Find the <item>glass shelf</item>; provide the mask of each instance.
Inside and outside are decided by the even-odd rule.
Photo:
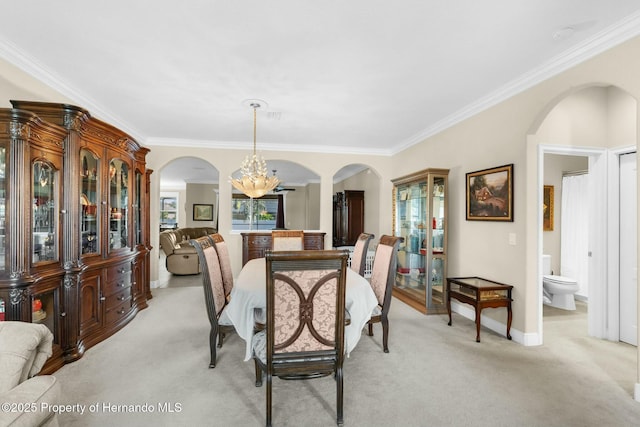
[[[35,160],[32,164],[32,193],[33,197],[32,204],[32,264],[59,260],[58,234],[59,226],[59,217],[56,213],[59,209],[58,202],[59,187],[58,178],[58,171],[48,162],[41,160]]]
[[[109,250],[115,250],[128,247],[129,243],[128,235],[129,217],[128,203],[129,169],[128,165],[120,159],[112,159],[109,165],[109,243]]]
[[[394,235],[404,237],[399,249],[394,294],[416,308],[426,313],[442,313],[445,309],[446,245],[446,193],[448,170],[436,169],[429,169],[422,172],[394,180],[394,220]]]
[[[80,149],[81,169],[80,185],[81,191],[81,234],[82,238],[81,247],[81,251],[83,255],[99,254],[100,250],[100,221],[97,221],[100,215],[100,181],[99,164],[98,157],[90,151],[86,149]]]

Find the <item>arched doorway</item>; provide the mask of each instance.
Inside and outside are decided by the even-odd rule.
[[[536,280],[539,300],[538,311],[538,326],[540,342],[543,338],[543,294],[541,257],[544,252],[551,250],[549,240],[542,228],[542,213],[543,207],[542,186],[548,184],[553,171],[549,171],[550,156],[583,156],[588,159],[589,185],[589,223],[588,230],[589,240],[588,335],[615,341],[619,340],[620,304],[630,303],[619,299],[619,251],[620,231],[618,223],[620,205],[617,197],[620,187],[618,171],[618,157],[626,152],[635,151],[637,119],[637,101],[617,86],[594,85],[573,90],[556,101],[541,118],[530,139],[537,145],[537,155],[538,163],[536,185],[539,193],[537,210],[539,215],[535,256],[539,259]],[[554,263],[556,271],[561,270],[562,259]]]

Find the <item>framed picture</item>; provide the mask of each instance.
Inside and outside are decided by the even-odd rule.
[[[471,220],[494,221],[502,221],[513,222],[513,164],[472,172],[466,174],[466,219]]]
[[[193,204],[193,221],[213,221],[213,204]]]
[[[550,185],[545,185],[543,193],[543,231],[553,231],[554,227],[554,187]]]

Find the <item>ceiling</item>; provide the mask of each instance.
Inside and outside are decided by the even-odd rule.
[[[54,88],[97,117],[120,127],[146,146],[163,145],[250,149],[253,138],[252,111],[245,100],[258,99],[265,101],[258,113],[258,151],[273,150],[391,155],[530,86],[640,33],[640,3],[636,0],[515,0],[395,1],[365,0],[306,2],[291,0],[259,1],[255,0],[217,1],[118,0],[106,2],[66,0],[61,7],[59,2],[21,0],[4,7],[0,19],[0,56]]]

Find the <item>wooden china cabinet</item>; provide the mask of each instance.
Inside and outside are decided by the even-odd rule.
[[[346,246],[354,246],[360,234],[364,232],[364,191],[358,190],[347,190],[336,193],[333,197],[333,247]]]
[[[149,150],[115,127],[91,117],[88,111],[72,105],[11,100],[14,109],[0,109],[0,308],[0,320],[15,320],[45,323],[54,333],[54,353],[42,371],[47,373],[81,357],[84,351],[121,329],[142,309],[146,308],[150,294],[149,177],[151,171],[146,169],[145,158]]]

